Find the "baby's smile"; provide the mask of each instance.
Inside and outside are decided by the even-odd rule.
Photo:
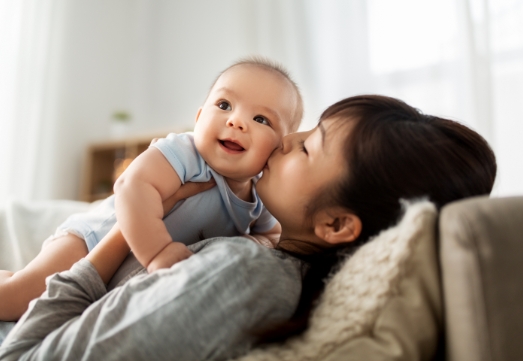
[[[242,152],[246,149],[237,142],[237,141],[229,139],[224,139],[226,140],[219,140],[220,145],[227,151],[233,153],[237,153]]]

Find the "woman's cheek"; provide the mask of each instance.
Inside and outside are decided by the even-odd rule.
[[[291,161],[288,161],[283,164],[282,165],[280,169],[280,174],[284,176],[286,178],[292,179],[297,177],[300,173],[299,166],[298,168],[298,164],[299,163],[294,160],[289,160]]]

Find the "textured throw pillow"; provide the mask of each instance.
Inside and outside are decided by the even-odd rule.
[[[399,224],[381,233],[346,260],[338,272],[328,281],[325,291],[311,317],[309,329],[301,335],[292,338],[281,344],[256,349],[240,359],[244,361],[273,360],[422,360],[433,358],[436,348],[441,324],[442,310],[435,242],[437,213],[433,204],[422,201],[406,205],[406,211]]]

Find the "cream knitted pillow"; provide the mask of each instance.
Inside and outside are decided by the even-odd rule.
[[[240,361],[279,360],[330,360],[423,359],[431,357],[436,347],[441,314],[441,307],[435,249],[435,226],[437,212],[433,204],[424,201],[406,205],[406,212],[399,224],[382,232],[370,242],[366,244],[345,261],[341,268],[327,283],[325,291],[311,317],[309,329],[299,336],[289,339],[285,343],[257,349],[242,357]]]

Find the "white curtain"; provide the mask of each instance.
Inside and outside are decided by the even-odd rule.
[[[1,0],[0,5],[0,201],[10,198],[25,199],[46,198],[45,181],[50,182],[51,176],[47,170],[52,158],[49,153],[54,131],[53,116],[57,79],[53,70],[56,48],[56,35],[60,10],[55,1],[23,0]]]
[[[168,0],[149,1],[37,0],[0,0],[0,202],[9,197],[31,199],[76,198],[85,144],[105,138],[106,120],[112,109],[126,105],[126,84],[140,84],[131,104],[141,110],[135,112],[144,125],[164,124],[180,116],[176,111],[185,100],[191,74],[216,74],[216,58],[200,50],[213,48],[205,40],[220,39],[220,67],[235,60],[240,55],[259,53],[283,62],[291,71],[303,91],[306,104],[303,128],[312,126],[324,108],[343,97],[363,93],[380,93],[400,98],[428,113],[453,118],[474,128],[492,144],[498,158],[499,171],[494,195],[523,194],[523,166],[520,158],[523,153],[523,43],[523,0],[228,0],[216,5],[215,0],[201,0],[174,5]],[[130,41],[129,29],[142,40]],[[140,66],[129,65],[136,58]],[[207,8],[213,11],[202,16]]]
[[[318,114],[324,107],[339,99],[350,95],[372,92],[398,97],[427,113],[448,117],[464,123],[478,131],[491,143],[498,157],[498,176],[493,195],[523,194],[523,163],[520,158],[523,154],[523,108],[520,104],[523,100],[523,0],[336,0],[310,1],[305,3],[309,32],[315,35],[309,39],[310,55],[313,59],[316,82],[309,92],[321,101],[313,112]]]

